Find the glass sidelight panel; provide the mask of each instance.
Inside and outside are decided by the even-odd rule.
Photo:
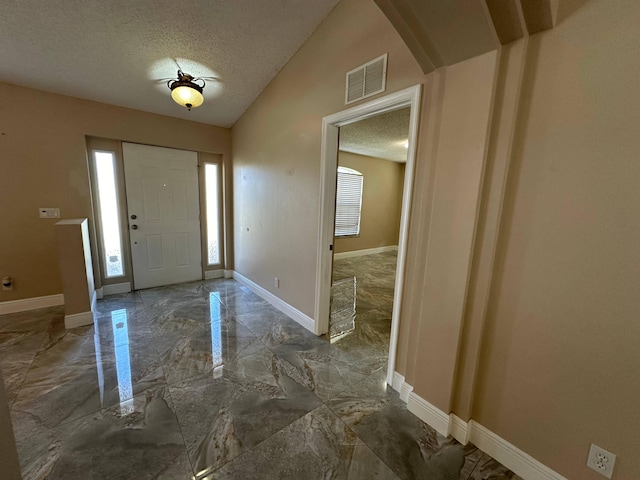
[[[96,173],[99,213],[101,225],[100,231],[103,251],[102,256],[104,260],[104,272],[106,278],[124,276],[122,238],[118,206],[115,161],[115,156],[113,152],[93,151],[94,164]]]
[[[220,168],[218,164],[208,163],[205,166],[206,211],[207,221],[207,241],[208,265],[217,265],[221,263],[220,235],[221,231],[220,224]]]

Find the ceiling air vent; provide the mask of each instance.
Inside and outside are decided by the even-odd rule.
[[[347,104],[385,91],[386,81],[387,53],[377,58],[346,73],[346,85],[345,104]]]

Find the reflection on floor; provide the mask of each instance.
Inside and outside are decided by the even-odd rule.
[[[331,290],[331,305],[330,336],[333,342],[351,333],[358,335],[360,330],[368,332],[375,332],[375,336],[368,341],[369,345],[384,348],[388,346],[391,323],[397,255],[396,251],[336,259],[333,265],[333,280]],[[385,351],[385,362],[387,356]]]
[[[511,479],[513,474],[471,445],[464,446],[441,436],[409,413],[397,394],[384,386],[384,352],[371,351],[366,343],[377,334],[350,334],[333,343],[314,336],[234,280],[216,280],[148,290],[99,301],[95,326],[64,330],[62,309],[58,308],[0,316],[0,360],[6,382],[24,479],[192,479]]]

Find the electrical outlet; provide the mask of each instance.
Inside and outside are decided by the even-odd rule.
[[[274,286],[275,288],[279,288],[279,279],[278,277],[274,277]]]
[[[615,465],[616,455],[613,454],[596,445],[592,444],[591,445],[587,462],[587,466],[604,476],[608,478],[612,477],[613,470]]]

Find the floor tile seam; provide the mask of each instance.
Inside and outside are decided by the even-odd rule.
[[[279,359],[280,361],[285,362],[288,366],[296,371],[299,371],[298,367],[297,367],[292,363],[288,360],[280,355],[275,351],[273,349],[284,344],[279,344],[275,347],[265,346],[271,353],[273,355]],[[323,404],[325,402],[321,397],[317,395],[316,391],[311,389],[305,384],[295,379],[290,375],[286,375],[293,381],[306,389],[311,393],[317,397]],[[346,387],[349,388],[351,387]]]
[[[329,409],[333,415],[335,415],[340,422],[344,424],[346,428],[353,432],[357,439],[361,441],[371,452],[374,455],[384,464],[386,465],[399,480],[402,478],[398,472],[388,463],[381,457],[376,452],[369,444],[366,440],[359,435],[356,430],[349,425],[328,405],[326,405]]]
[[[78,421],[82,420],[95,415],[99,413],[101,414],[112,408],[116,406],[115,404],[108,407],[101,407],[97,410],[89,412],[72,419],[66,419],[62,421],[51,427],[48,426],[41,421],[38,422],[45,428],[49,430],[55,430],[72,423]],[[11,410],[13,412],[17,412],[31,416],[37,418],[40,420],[39,416],[27,410],[21,409],[19,407]]]
[[[108,410],[115,407],[125,401],[131,400],[137,396],[150,390],[154,388],[158,388],[164,386],[168,386],[165,375],[165,380],[162,384],[156,385],[152,385],[137,392],[129,397],[122,399],[113,403],[107,403],[106,405],[102,405],[97,409],[73,419],[63,421],[58,424],[58,426],[63,425],[94,414]],[[108,368],[114,368],[115,362],[108,364]],[[19,395],[14,399],[13,404],[19,399]],[[24,379],[22,384],[26,379],[26,374]],[[161,362],[159,367],[162,367]],[[21,410],[25,413],[27,411]],[[164,369],[163,371],[163,377],[164,375]]]
[[[483,456],[487,455],[490,459],[495,461],[495,459],[481,450],[475,445],[472,443],[468,443],[468,445],[470,445],[482,453],[482,454],[475,463],[474,467],[470,473],[466,480],[473,480],[472,477],[474,472],[476,472],[481,465],[481,461]]]
[[[212,372],[210,372],[199,374],[194,375],[186,378],[182,378],[179,382],[169,382],[169,376],[167,375],[167,371],[165,363],[161,356],[160,360],[160,364],[163,374],[166,383],[168,387],[180,385],[180,384],[189,382],[202,378]]]
[[[310,411],[301,415],[276,431],[261,441],[239,454],[239,455],[228,460],[216,468],[212,470],[205,470],[201,476],[195,476],[194,479],[197,480],[203,480],[212,474],[220,470],[230,463],[235,461],[246,455],[250,452],[254,450],[267,441],[271,439],[276,435],[284,430],[307,415],[322,407],[322,404]]]
[[[477,469],[480,462],[480,459],[478,459],[473,468],[466,479],[463,480],[472,480],[473,475],[476,470]],[[464,462],[463,465],[464,467]]]
[[[181,423],[177,412],[176,403],[173,398],[170,385],[168,383],[165,385],[167,392],[167,394],[171,400],[172,410],[173,413],[180,432],[181,437],[183,441],[184,448],[191,470],[191,475],[195,477],[195,471],[193,462],[191,456],[187,447],[187,443],[184,434],[183,428]]]
[[[264,344],[264,342],[261,338],[249,325],[245,324],[242,320],[237,317],[235,313],[231,315],[231,319],[232,319],[237,322],[244,326],[246,328]]]
[[[36,358],[38,354],[41,350],[45,340],[46,334],[46,330],[43,334],[43,338],[40,346],[38,351],[34,353],[29,363],[29,367],[26,370],[20,383],[18,388],[15,390],[16,394],[13,400],[9,406],[10,412],[18,399],[21,391],[24,386],[24,384],[29,373],[32,369]]]

